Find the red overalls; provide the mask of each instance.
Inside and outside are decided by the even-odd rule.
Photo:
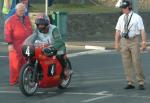
[[[15,49],[14,51],[9,52],[9,58],[10,74],[10,85],[14,85],[18,80],[19,76],[19,72],[22,66],[25,62],[24,57],[23,59],[22,50],[21,52],[22,45],[24,41],[28,36],[32,34],[32,27],[31,23],[29,19],[29,17],[25,16],[24,19],[24,25],[22,22],[19,17],[16,14],[14,15],[8,19],[5,23],[5,41],[8,43],[12,43]]]

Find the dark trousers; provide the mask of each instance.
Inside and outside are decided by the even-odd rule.
[[[57,55],[57,58],[60,62],[63,68],[63,70],[66,66],[66,60],[64,56],[64,54],[60,55]]]
[[[57,55],[57,58],[60,62],[62,66],[62,72],[61,77],[63,80],[64,76],[64,70],[66,66],[66,60],[64,56],[64,54],[62,55]]]

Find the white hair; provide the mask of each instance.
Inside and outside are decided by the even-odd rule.
[[[25,4],[21,3],[18,3],[15,8],[16,10],[22,8],[26,9],[24,8],[26,8]]]

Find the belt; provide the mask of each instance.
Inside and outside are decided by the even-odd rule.
[[[138,37],[136,34],[135,36],[127,38],[126,38],[123,36],[121,37],[127,39],[128,40],[132,40]]]

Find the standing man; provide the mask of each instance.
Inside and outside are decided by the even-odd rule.
[[[10,85],[12,86],[18,83],[19,73],[22,66],[25,62],[24,57],[23,59],[22,50],[21,52],[22,45],[25,39],[32,34],[32,26],[28,16],[24,16],[24,13],[26,9],[26,6],[22,3],[18,3],[16,6],[16,13],[5,21],[5,42],[9,43],[8,44],[9,59],[10,75]]]
[[[141,16],[140,16],[132,11],[132,7],[130,2],[128,1],[123,1],[120,7],[123,13],[119,18],[116,26],[115,43],[115,47],[118,51],[120,48],[123,64],[125,73],[128,85],[124,88],[127,89],[133,89],[135,88],[134,83],[134,81],[132,77],[132,65],[133,65],[136,76],[136,80],[137,79],[139,84],[139,88],[140,90],[144,90],[144,76],[141,65],[140,58],[140,48],[141,50],[145,50],[146,48],[146,36],[143,23]],[[142,41],[141,46],[141,49],[139,46],[139,42],[138,38],[141,33]]]

